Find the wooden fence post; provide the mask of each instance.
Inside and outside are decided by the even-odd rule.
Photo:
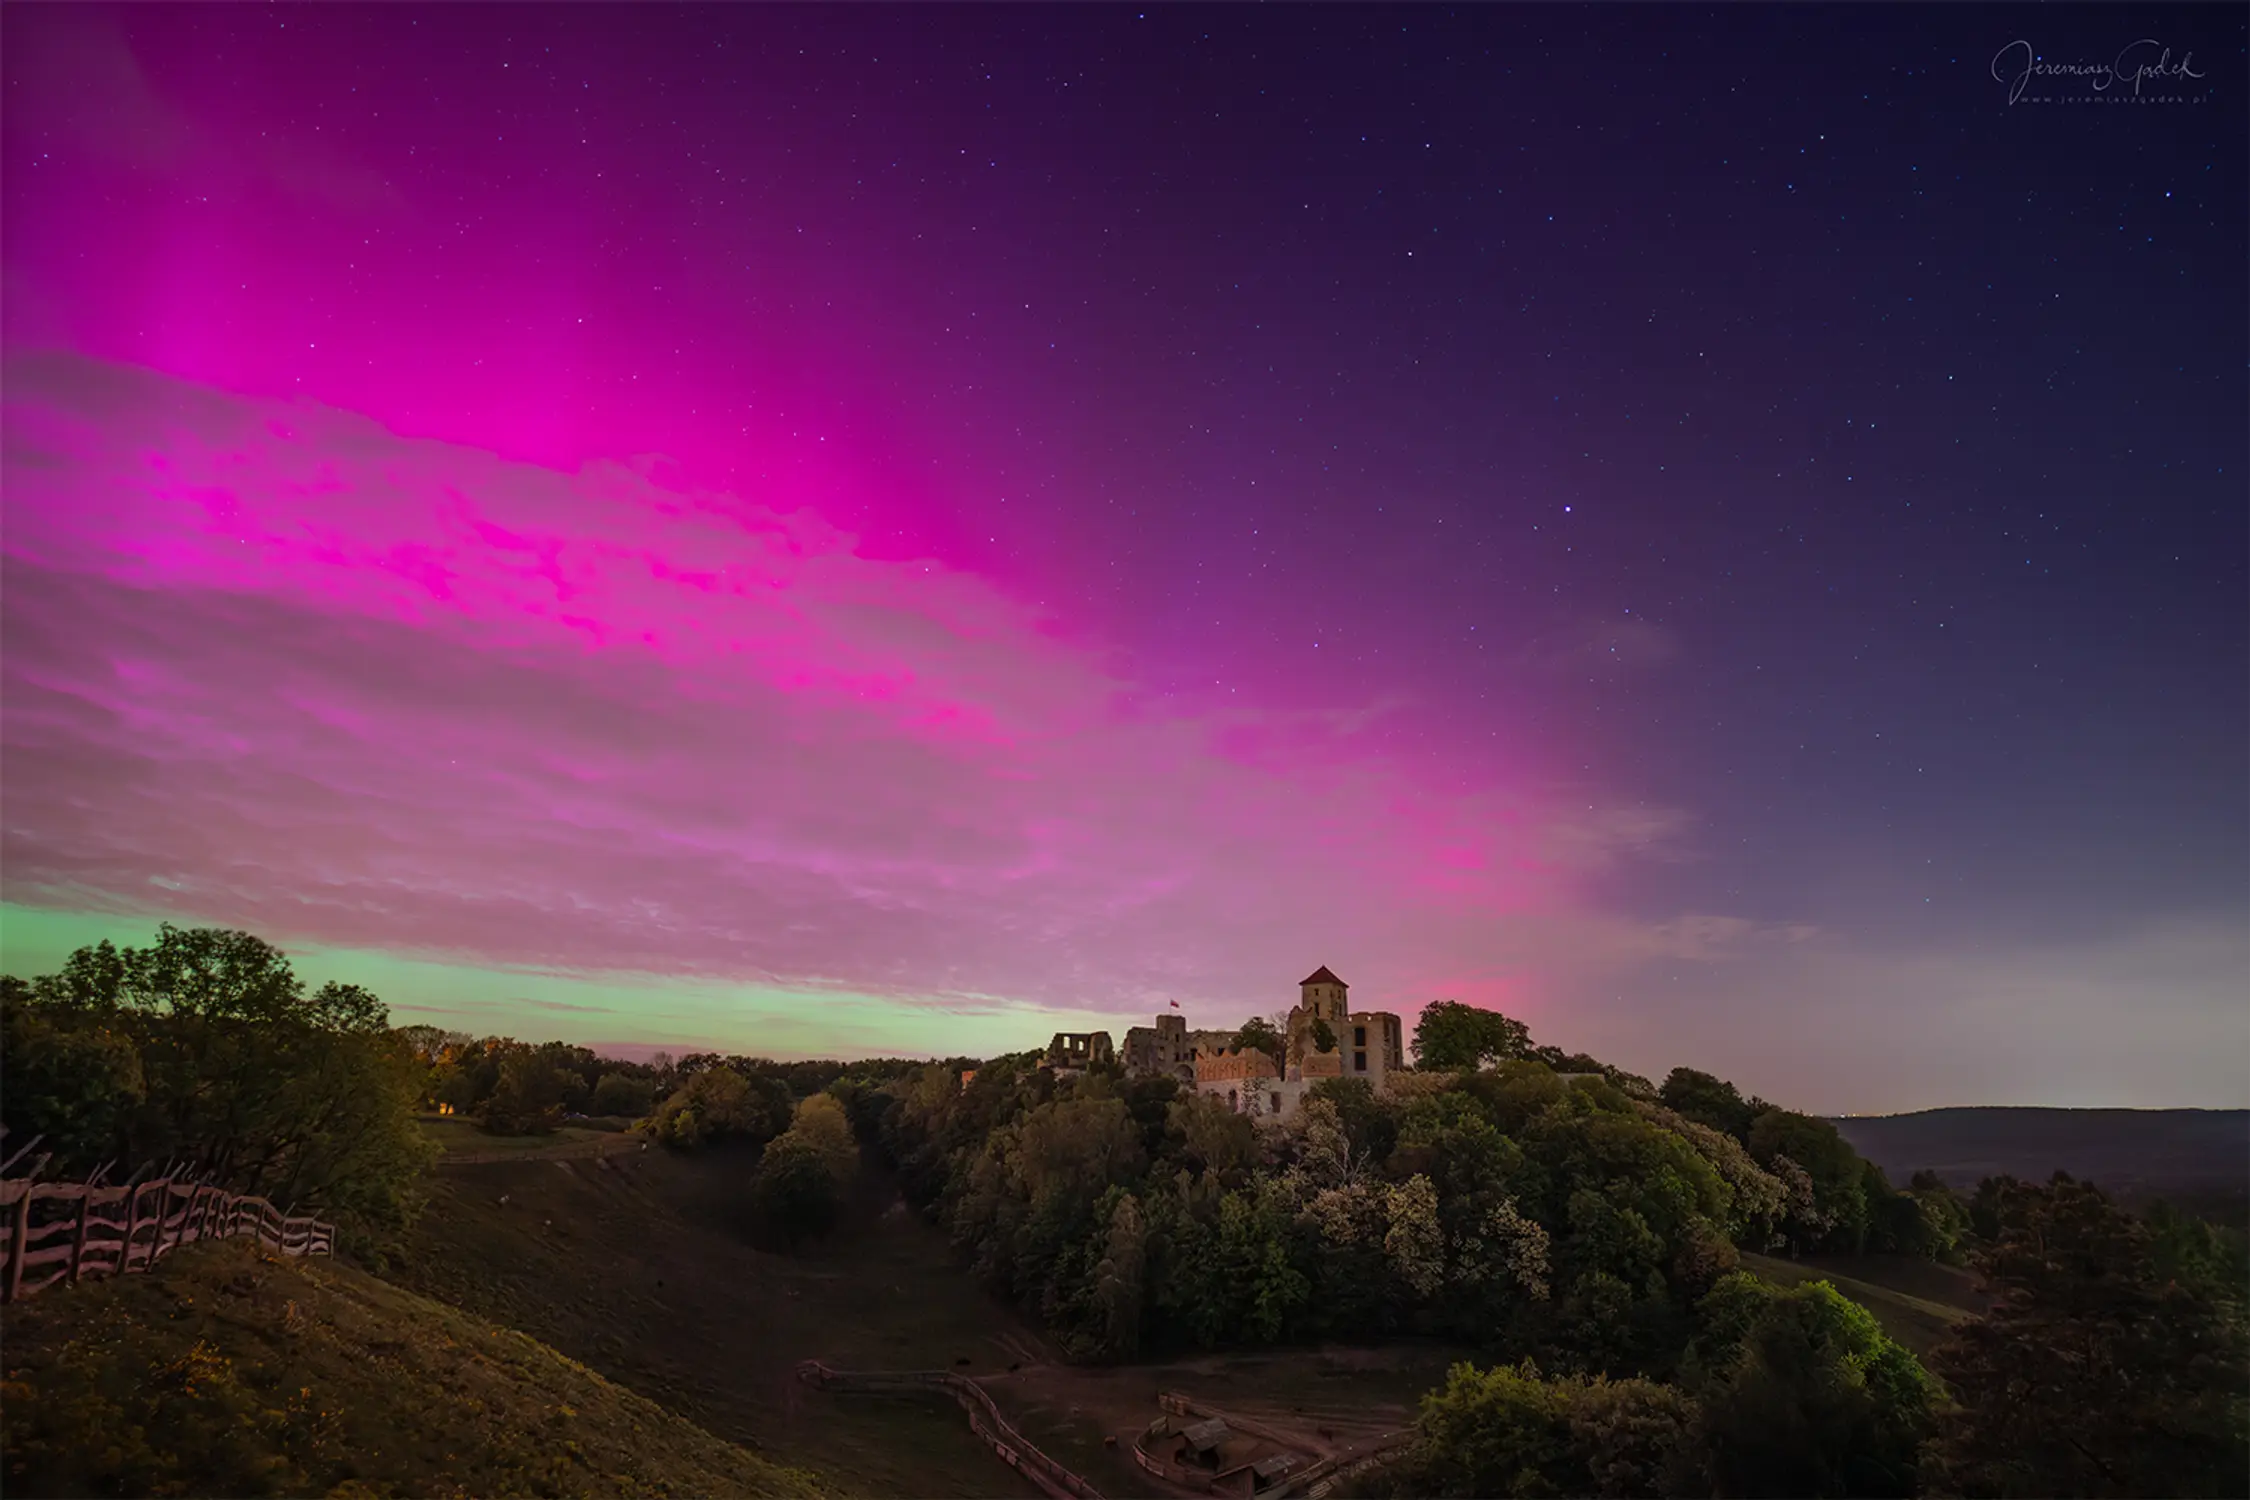
[[[176,1183],[174,1179],[167,1177],[159,1182],[159,1200],[149,1266],[152,1271],[162,1253],[167,1252],[177,1244],[177,1236],[173,1235],[168,1244],[167,1239],[169,1228],[170,1205]]]
[[[314,1216],[292,1217],[293,1204],[278,1208],[267,1199],[233,1193],[210,1183],[168,1177],[143,1181],[136,1172],[132,1181],[120,1188],[125,1211],[113,1274],[149,1273],[163,1256],[187,1242],[253,1235],[279,1252],[289,1253],[293,1234],[299,1255],[333,1254],[333,1228]],[[35,1182],[21,1177],[6,1184],[22,1191],[2,1208],[8,1228],[7,1250],[0,1260],[0,1302],[14,1302],[24,1295]],[[93,1185],[107,1172],[104,1167],[84,1184],[63,1184],[48,1190],[50,1197],[77,1196],[77,1205],[66,1265],[33,1289],[61,1280],[76,1284],[84,1280],[94,1220]],[[142,1227],[151,1229],[139,1267],[131,1259]],[[153,1188],[159,1201],[154,1215],[143,1214],[142,1199]],[[170,1224],[171,1201],[184,1189],[177,1228]],[[104,1219],[105,1232],[120,1229],[115,1221]]]
[[[69,1271],[69,1281],[74,1284],[80,1282],[82,1265],[87,1240],[92,1192],[90,1177],[88,1185],[81,1189],[78,1212]]]
[[[0,1285],[0,1299],[12,1303],[19,1294],[24,1267],[30,1221],[31,1183],[26,1180],[23,1192],[14,1205],[12,1229],[8,1252],[4,1287]]]

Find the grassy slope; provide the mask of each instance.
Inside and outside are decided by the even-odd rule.
[[[818,1356],[846,1369],[955,1368],[981,1376],[1040,1359],[1038,1336],[963,1274],[943,1236],[905,1210],[879,1177],[867,1176],[832,1241],[793,1256],[764,1253],[747,1242],[741,1207],[755,1158],[725,1153],[674,1156],[660,1148],[600,1161],[522,1161],[441,1168],[408,1257],[387,1273],[408,1285],[529,1333],[729,1440],[807,1464],[853,1495],[1010,1496],[1039,1493],[974,1440],[958,1407],[941,1403],[821,1395],[793,1378],[797,1361]]]
[[[1955,1325],[1973,1314],[1977,1306],[1973,1276],[1905,1257],[1818,1258],[1795,1261],[1743,1253],[1741,1266],[1785,1288],[1816,1280],[1827,1280],[1840,1292],[1868,1309],[1891,1337],[1921,1358],[1944,1339]]]
[[[11,1494],[312,1494],[450,1496],[817,1496],[817,1482],[728,1443],[530,1339],[332,1261],[287,1261],[240,1242],[187,1247],[156,1274],[55,1290],[5,1310],[5,1490]]]
[[[412,1255],[392,1275],[536,1335],[725,1437],[802,1461],[855,1495],[1036,1495],[970,1436],[957,1407],[814,1394],[793,1379],[797,1361],[815,1356],[851,1369],[950,1368],[980,1377],[1028,1437],[1117,1497],[1150,1494],[1154,1484],[1129,1462],[1129,1439],[1158,1414],[1156,1391],[1177,1388],[1228,1408],[1359,1435],[1401,1424],[1458,1352],[1431,1344],[1376,1351],[1279,1350],[1117,1368],[1059,1369],[1036,1331],[967,1277],[943,1235],[905,1209],[883,1177],[869,1172],[832,1240],[793,1257],[761,1253],[746,1240],[740,1207],[753,1159],[720,1155],[676,1156],[659,1148],[605,1161],[492,1163],[440,1170]]]
[[[568,1148],[582,1149],[595,1140],[614,1147],[626,1146],[618,1130],[588,1125],[565,1125],[543,1135],[498,1136],[485,1133],[470,1120],[457,1117],[422,1116],[417,1123],[425,1138],[437,1144],[445,1157],[505,1152],[536,1156]]]

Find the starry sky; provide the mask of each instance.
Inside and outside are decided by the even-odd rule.
[[[0,960],[34,974],[96,937],[144,941],[159,920],[244,926],[286,947],[306,974],[369,982],[405,1021],[633,1049],[986,1055],[1180,1006],[1206,1026],[1287,1007],[1301,974],[1328,963],[1367,1009],[1466,999],[1644,1073],[1698,1065],[1800,1109],[1870,1112],[1962,1103],[2250,1105],[2250,743],[2245,18],[2240,8],[208,7],[9,6],[5,13]]]

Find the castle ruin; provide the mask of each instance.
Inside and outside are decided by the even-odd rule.
[[[1307,1090],[1327,1078],[1358,1077],[1380,1092],[1386,1088],[1389,1073],[1404,1068],[1401,1023],[1393,1012],[1350,1010],[1347,984],[1324,965],[1300,983],[1300,1000],[1285,1019],[1282,1057],[1273,1057],[1263,1050],[1236,1046],[1237,1032],[1188,1029],[1184,1015],[1159,1014],[1153,1026],[1136,1026],[1127,1031],[1122,1056],[1128,1077],[1171,1076],[1239,1112],[1260,1117],[1287,1117],[1300,1107]]]

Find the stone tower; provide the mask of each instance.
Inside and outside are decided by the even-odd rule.
[[[1324,965],[1301,982],[1301,1004],[1309,1019],[1315,1018],[1325,1020],[1333,1027],[1341,1025],[1349,1013],[1347,995],[1349,986]]]
[[[1314,1051],[1313,1022],[1325,1021],[1334,1036],[1341,1037],[1349,1013],[1347,985],[1324,965],[1300,983],[1301,1000],[1289,1013],[1285,1043],[1285,1066],[1299,1078],[1306,1076],[1307,1056]]]

